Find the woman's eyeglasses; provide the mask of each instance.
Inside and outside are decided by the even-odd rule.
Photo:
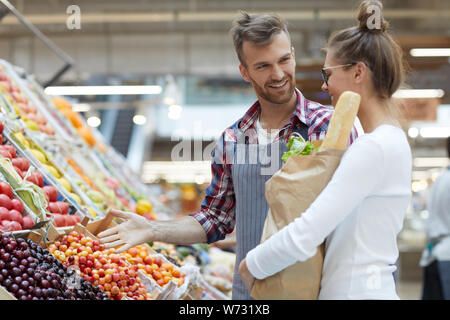
[[[352,66],[356,64],[356,62],[353,62],[353,63],[342,65],[326,67],[321,69],[321,73],[323,80],[328,87],[328,82],[329,76],[326,72],[326,70],[338,68]]]

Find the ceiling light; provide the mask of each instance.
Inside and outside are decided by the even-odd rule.
[[[91,108],[90,104],[84,103],[77,103],[72,105],[72,110],[75,112],[86,112],[91,110]]]
[[[101,119],[99,117],[95,116],[92,116],[87,119],[87,121],[88,125],[95,128],[100,126],[101,122]]]
[[[445,138],[450,136],[450,127],[446,127],[442,126],[444,127],[424,127],[420,129],[420,135],[424,138]]]
[[[410,89],[406,90],[400,90],[396,91],[393,95],[394,98],[439,98],[443,97],[445,93],[444,90],[440,89]]]
[[[133,122],[137,125],[143,125],[145,124],[147,120],[146,116],[138,114],[133,116]]]
[[[415,127],[412,127],[408,129],[408,135],[412,138],[416,138],[419,134],[419,130]]]
[[[130,86],[67,86],[47,87],[44,92],[49,95],[68,95],[72,96],[77,95],[141,95],[160,94],[162,90],[161,86],[152,85],[148,85],[138,86],[128,85]]]
[[[450,48],[415,48],[410,50],[410,55],[414,57],[446,57],[450,56]]]

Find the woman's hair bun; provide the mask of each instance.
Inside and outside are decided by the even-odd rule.
[[[358,17],[357,18],[359,22],[359,30],[366,32],[384,32],[389,28],[389,24],[384,18],[382,12],[383,6],[381,2],[374,0],[366,0],[361,3],[359,7]]]

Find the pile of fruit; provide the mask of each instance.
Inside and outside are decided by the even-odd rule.
[[[147,200],[143,199],[139,200],[138,200],[136,204],[135,211],[137,214],[141,215],[146,218],[150,220],[156,220],[156,216],[153,212],[151,203]]]
[[[158,256],[151,256],[148,249],[145,245],[140,245],[129,249],[125,253],[121,253],[126,259],[130,263],[135,266],[162,287],[171,281],[175,282],[179,288],[184,283],[186,275],[172,264],[167,262],[164,262],[162,258]]]
[[[52,254],[67,267],[71,266],[79,269],[80,274],[83,278],[102,290],[112,299],[119,300],[126,296],[132,299],[139,300],[148,300],[152,299],[152,295],[146,291],[145,287],[138,275],[138,266],[129,264],[124,256],[114,253],[114,249],[106,249],[96,240],[75,231],[74,230],[60,240],[53,243],[47,248]]]
[[[109,300],[108,296],[99,287],[93,287],[89,282],[84,279],[77,277],[78,282],[74,281],[76,276],[73,270],[71,271],[47,251],[31,240],[17,239],[4,235],[0,236],[0,285],[6,289],[15,297],[20,300]],[[72,286],[72,282],[76,282],[76,285]]]
[[[72,124],[78,133],[86,142],[90,147],[94,147],[97,143],[97,142],[90,128],[84,124],[80,115],[76,112],[72,110],[72,106],[68,101],[60,97],[51,99],[53,103],[56,107]]]
[[[52,186],[45,186],[41,189],[43,189],[44,194],[48,203],[47,209],[54,217],[53,223],[55,227],[61,227],[72,226],[81,221],[81,218],[78,216],[69,214],[69,203],[62,201],[58,201],[58,193],[56,188]]]
[[[33,219],[29,216],[23,216],[24,211],[24,207],[23,202],[19,199],[13,198],[13,192],[11,186],[6,182],[0,180],[0,229],[4,231],[14,231],[25,230],[31,228],[34,224]]]
[[[54,135],[54,130],[47,122],[46,118],[40,113],[35,105],[27,99],[22,91],[14,82],[9,75],[5,72],[0,65],[0,87],[3,94],[15,110],[16,114],[22,118],[26,125],[28,129],[35,131],[39,131],[45,133],[49,135]]]

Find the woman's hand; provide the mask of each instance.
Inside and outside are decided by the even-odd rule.
[[[255,279],[248,269],[246,263],[246,259],[242,260],[239,266],[238,271],[242,282],[243,282],[247,289],[249,293],[250,293],[254,284]]]
[[[116,226],[106,230],[98,234],[101,243],[105,244],[105,248],[114,248],[123,245],[115,251],[119,253],[123,252],[137,245],[150,241],[152,230],[151,221],[135,213],[119,211],[120,210],[111,209],[108,214],[117,217],[125,219],[126,221]]]

